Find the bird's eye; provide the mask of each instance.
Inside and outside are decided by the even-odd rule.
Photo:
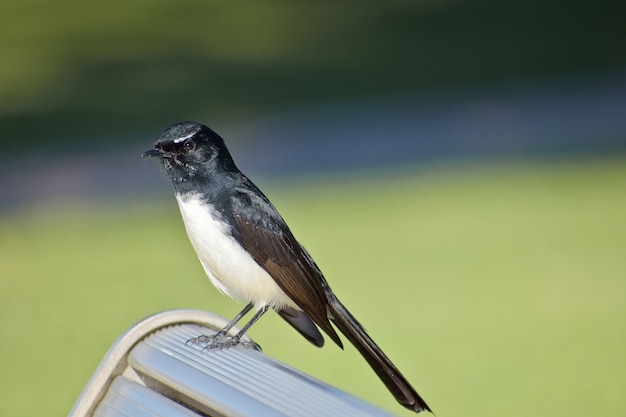
[[[196,143],[192,140],[188,140],[183,143],[183,147],[186,151],[190,151],[196,148]]]

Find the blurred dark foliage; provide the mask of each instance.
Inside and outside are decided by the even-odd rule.
[[[151,1],[86,3],[73,0],[58,2],[7,0],[0,32],[6,50],[0,80],[5,87],[0,94],[0,120],[3,130],[0,147],[10,149],[63,143],[83,147],[100,138],[131,142],[134,134],[186,119],[211,120],[241,120],[304,104],[420,93],[504,80],[511,81],[626,68],[626,3],[604,0],[595,2],[550,0],[509,3],[492,0],[472,1],[409,1],[297,2]]]

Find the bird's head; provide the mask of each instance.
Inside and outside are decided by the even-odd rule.
[[[188,181],[195,177],[206,177],[222,169],[226,171],[236,169],[229,153],[222,138],[208,127],[199,123],[187,121],[175,124],[164,131],[155,144],[154,148],[143,153],[142,157],[155,157],[160,159],[168,175],[174,184]]]

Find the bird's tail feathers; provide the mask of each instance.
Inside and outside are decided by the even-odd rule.
[[[277,311],[279,315],[293,327],[312,344],[318,347],[322,347],[324,344],[324,339],[322,335],[311,319],[303,312],[290,307],[286,307]]]
[[[426,410],[431,411],[425,402],[404,377],[391,361],[375,343],[360,324],[335,296],[330,297],[328,307],[331,319],[337,327],[350,341],[357,349],[369,364],[386,386],[400,404],[413,411],[418,412]]]

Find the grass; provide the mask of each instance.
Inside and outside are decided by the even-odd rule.
[[[405,173],[378,177],[264,187],[299,237],[319,263],[336,292],[440,416],[607,415],[622,415],[626,410],[622,397],[626,386],[626,302],[626,160],[618,158],[544,163],[509,163]],[[155,312],[172,308],[203,308],[230,317],[241,307],[212,288],[189,246],[173,201],[98,206],[77,202],[14,213],[0,218],[0,328],[4,336],[0,348],[0,415],[21,416],[66,414],[113,340],[131,324]],[[330,345],[318,351],[272,314],[253,327],[251,336],[262,345],[266,353],[397,413],[406,416],[351,346],[343,352]]]

